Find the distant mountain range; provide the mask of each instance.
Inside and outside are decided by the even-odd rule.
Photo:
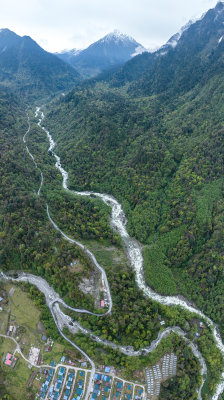
[[[170,38],[166,44],[154,52],[149,52],[133,38],[123,34],[116,30],[94,43],[84,50],[72,50],[54,54],[45,51],[29,36],[22,37],[7,29],[0,29],[0,83],[16,91],[25,99],[54,96],[58,93],[69,90],[86,78],[95,77],[103,72],[105,76],[98,78],[110,82],[111,86],[121,86],[128,82],[133,83],[130,87],[130,92],[138,90],[147,94],[164,91],[169,87],[174,90],[180,90],[184,84],[189,89],[205,71],[208,75],[208,65],[212,66],[221,55],[220,51],[224,45],[223,39],[224,33],[223,15],[224,3],[219,1],[216,7],[210,10],[199,20],[195,22],[191,21],[178,32]]]
[[[224,171],[224,3],[220,2],[195,23],[190,23],[154,53],[145,53],[133,58],[116,71],[85,82],[50,107],[46,120],[50,130],[54,131],[54,136],[65,164],[70,165],[69,184],[71,189],[111,193],[120,200],[128,217],[128,232],[144,244],[144,263],[146,282],[161,293],[185,295],[220,325],[220,332],[224,333],[224,271],[223,267]],[[174,392],[173,384],[168,393],[166,388],[160,398],[169,399],[176,398],[180,399],[197,398],[197,393]],[[212,398],[214,386],[210,380],[208,398]],[[178,391],[181,385],[175,385]]]
[[[223,70],[224,36],[224,2],[218,2],[215,8],[210,9],[208,12],[195,22],[191,22],[184,27],[176,34],[171,37],[168,42],[154,53],[145,53],[136,57],[125,64],[113,74],[108,74],[106,79],[110,82],[112,86],[122,86],[127,82],[132,83],[130,87],[130,92],[143,94],[161,93],[165,91],[185,91],[189,90],[197,83],[208,78],[209,74],[213,74],[216,68],[216,72]]]
[[[49,96],[54,95],[61,91],[67,90],[74,86],[80,79],[79,74],[69,65],[65,63],[56,56],[45,51],[33,40],[28,36],[21,37],[8,29],[0,29],[0,83],[15,90],[26,99]]]
[[[58,57],[72,66],[84,77],[93,77],[104,71],[116,66],[122,65],[136,55],[146,51],[144,47],[131,37],[123,34],[116,30],[115,31],[107,35],[83,50],[77,50],[75,49],[67,51],[63,51],[60,53],[55,53]]]

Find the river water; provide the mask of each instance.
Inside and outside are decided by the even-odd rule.
[[[184,309],[196,314],[205,320],[212,330],[215,341],[224,358],[224,346],[218,329],[215,323],[197,308],[190,304],[187,300],[181,299],[177,296],[162,296],[151,289],[146,283],[144,278],[143,259],[141,247],[138,242],[131,238],[128,233],[126,227],[127,221],[121,205],[113,196],[106,194],[87,191],[81,192],[68,190],[68,172],[62,167],[60,158],[54,151],[56,144],[49,132],[42,124],[44,117],[44,113],[37,107],[36,115],[40,114],[38,125],[46,132],[50,145],[48,151],[51,151],[56,160],[55,166],[60,172],[62,176],[62,184],[64,189],[73,193],[78,196],[89,196],[93,195],[102,199],[105,203],[111,207],[111,225],[120,235],[127,250],[128,256],[132,267],[135,272],[136,280],[139,289],[148,297],[160,303],[168,306],[177,305]],[[218,400],[220,395],[224,392],[224,369],[222,375],[222,380],[216,389],[216,391],[211,400]]]
[[[176,296],[163,296],[157,293],[147,286],[144,278],[143,259],[141,247],[138,242],[129,236],[126,227],[127,221],[121,205],[113,196],[106,194],[86,191],[82,192],[72,191],[68,189],[68,174],[61,164],[60,158],[54,151],[56,144],[49,132],[42,124],[44,117],[44,113],[37,107],[35,117],[39,117],[38,125],[43,129],[47,136],[50,144],[48,151],[52,153],[56,160],[55,166],[60,172],[62,176],[62,184],[64,189],[78,196],[89,196],[93,195],[99,198],[105,203],[111,207],[111,222],[112,228],[120,234],[127,252],[132,267],[135,272],[136,280],[139,289],[142,290],[145,296],[162,304],[169,306],[179,306],[184,309],[196,314],[205,320],[212,330],[216,344],[224,358],[224,345],[217,327],[215,323],[203,313],[188,301]],[[65,239],[75,244],[84,250],[95,266],[101,272],[104,279],[109,301],[109,309],[103,314],[95,314],[85,310],[76,309],[69,307],[49,285],[44,279],[30,274],[21,274],[17,280],[20,281],[27,281],[38,287],[45,295],[47,304],[49,307],[60,334],[82,353],[90,362],[93,370],[91,376],[92,378],[95,370],[95,366],[92,360],[79,348],[63,334],[62,327],[66,326],[70,331],[75,333],[77,329],[88,335],[98,342],[119,350],[125,354],[132,356],[137,356],[141,354],[146,354],[154,350],[159,344],[162,339],[166,337],[172,332],[174,332],[183,338],[191,348],[195,356],[199,360],[203,377],[203,382],[198,392],[198,399],[201,400],[201,392],[207,372],[205,361],[197,347],[197,345],[191,342],[186,338],[186,334],[178,327],[170,327],[159,333],[158,338],[147,347],[141,350],[137,351],[129,347],[116,345],[111,342],[103,340],[84,328],[76,322],[71,323],[71,318],[65,315],[58,306],[59,302],[65,307],[76,312],[86,313],[101,316],[112,311],[112,302],[109,285],[107,279],[106,273],[98,263],[93,254],[83,245],[67,236],[56,224],[51,217],[47,206],[48,218],[54,227],[63,235]],[[218,400],[224,389],[224,370],[222,373],[222,381],[217,386],[215,394],[212,396],[212,400]],[[90,382],[86,395],[86,400],[92,389],[92,383]],[[28,118],[29,127],[23,138],[24,143],[26,143],[26,136],[30,129],[30,124]],[[34,158],[27,147],[28,153],[37,167]],[[43,183],[43,175],[41,171],[41,184],[38,194],[39,196],[41,187]],[[4,275],[7,280],[9,278]]]

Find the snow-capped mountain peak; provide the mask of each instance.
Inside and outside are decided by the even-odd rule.
[[[166,44],[162,46],[162,50],[163,49],[166,47],[172,47],[172,48],[176,47],[176,46],[182,35],[195,21],[194,20],[190,20],[189,22],[182,27],[181,28],[181,29],[168,40]]]
[[[145,51],[144,47],[133,38],[123,33],[116,29],[102,38],[92,44],[87,48],[81,51],[74,50],[65,52],[61,52],[58,56],[73,66],[85,77],[95,76],[103,71],[123,64],[135,56]]]
[[[132,42],[137,43],[134,38],[125,34],[116,29],[115,30],[106,35],[101,39],[99,41],[103,43],[106,42],[110,42],[112,41],[116,43],[117,42]]]

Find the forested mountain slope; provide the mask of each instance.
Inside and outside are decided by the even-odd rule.
[[[28,101],[32,99],[55,95],[58,92],[72,88],[81,79],[77,71],[73,68],[62,61],[55,56],[45,51],[33,40],[28,36],[20,37],[13,32],[7,29],[2,29],[0,32],[0,83],[5,85],[15,91],[20,95],[22,100]]]
[[[144,244],[145,272],[148,284],[163,293],[172,294],[180,293],[190,298],[208,315],[219,323],[223,335],[224,322],[223,313],[224,309],[223,226],[224,211],[223,192],[224,153],[223,144],[224,102],[223,98],[224,82],[222,69],[223,47],[222,40],[217,40],[221,33],[224,5],[222,4],[207,13],[203,19],[190,26],[184,35],[192,38],[186,49],[186,55],[183,62],[184,45],[180,44],[166,55],[155,61],[150,68],[158,71],[158,75],[145,75],[130,87],[112,88],[104,82],[92,83],[72,92],[49,110],[47,123],[58,143],[58,151],[70,174],[70,187],[80,190],[87,189],[111,193],[121,201],[127,215],[129,232]],[[171,70],[179,61],[180,65],[173,76]],[[215,26],[217,20],[217,32]]]
[[[209,75],[214,73],[214,67],[221,69],[223,64],[223,54],[224,44],[223,40],[224,34],[224,2],[218,2],[215,8],[211,9],[200,19],[182,30],[181,34],[177,35],[176,41],[171,38],[167,44],[154,53],[146,53],[135,58],[127,63],[114,75],[107,78],[112,86],[120,86],[132,82],[130,92],[136,95],[136,93],[149,95],[156,93],[168,92],[173,96],[177,92],[185,92],[192,88],[201,79],[207,80]],[[219,58],[219,65],[216,64]]]

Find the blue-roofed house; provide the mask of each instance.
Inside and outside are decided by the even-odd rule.
[[[111,378],[112,377],[107,376],[106,379],[107,382],[110,382]]]
[[[131,385],[128,385],[128,390],[131,390]]]
[[[143,393],[143,389],[141,387],[139,390],[139,394],[142,394]]]
[[[105,372],[108,373],[110,373],[110,367],[106,366],[105,368]]]
[[[87,362],[82,362],[81,365],[81,367],[87,367]]]
[[[72,381],[68,381],[66,387],[66,389],[70,389],[72,384]]]
[[[96,392],[95,394],[94,392],[92,395],[92,400],[95,400],[97,396]]]
[[[105,386],[105,392],[109,392],[109,387],[107,386]]]
[[[63,364],[66,360],[66,357],[64,356],[62,356],[61,361]]]
[[[118,392],[116,392],[116,398],[118,398],[120,393]]]
[[[122,382],[119,381],[117,384],[117,388],[122,388],[123,385]]]
[[[82,371],[80,372],[80,376],[84,377],[83,376],[86,374],[84,373],[86,372]]]

